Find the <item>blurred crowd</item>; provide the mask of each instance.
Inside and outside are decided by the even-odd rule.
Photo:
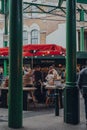
[[[50,65],[52,66],[42,68],[38,65],[32,69],[29,66],[25,65],[23,67],[23,78],[22,83],[23,81],[23,87],[35,87],[36,89],[33,95],[33,98],[36,102],[41,103],[39,102],[44,102],[46,101],[46,97],[47,93],[50,93],[46,91],[48,90],[46,89],[45,88],[46,84],[47,84],[51,85],[49,86],[54,85],[54,81],[56,80],[60,80],[62,82],[60,83],[65,83],[66,72],[65,68],[66,67],[60,64],[58,67],[55,67],[55,65]],[[4,87],[8,87],[9,81],[9,76],[8,76],[4,78],[3,69],[4,68],[0,67],[0,85],[3,85]],[[78,75],[81,69],[86,67],[84,66],[77,65],[77,77],[78,79]]]

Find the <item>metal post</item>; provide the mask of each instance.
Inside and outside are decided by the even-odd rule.
[[[80,51],[84,51],[84,28],[83,25],[80,29]],[[84,22],[84,10],[80,10],[80,22]]]
[[[4,59],[4,76],[7,76],[7,61],[8,60]]]
[[[5,17],[4,30],[4,35],[7,36],[8,34],[8,12],[7,5],[8,3],[7,2],[9,1],[5,0]],[[4,43],[4,47],[7,47],[8,42],[5,38]]]
[[[64,92],[64,122],[72,124],[78,124],[79,122],[79,93],[78,88],[76,84],[76,0],[67,0],[67,5],[66,5],[67,12],[66,31],[66,84]]]
[[[58,93],[58,88],[56,86],[55,93],[55,116],[59,116],[59,106]]]
[[[7,36],[8,34],[8,11],[7,7],[8,3],[7,2],[9,1],[5,0],[4,3],[5,1],[5,17],[4,30],[4,35]],[[7,61],[8,60],[4,59],[4,76],[7,76]],[[5,38],[4,41],[4,47],[7,47],[8,42]]]
[[[34,58],[34,54],[38,51],[34,50],[30,50],[31,55],[32,53],[31,62],[31,68],[33,69]]]
[[[33,69],[33,52],[32,55],[32,60],[31,65],[32,67],[31,68]]]
[[[80,30],[80,51],[84,51],[84,27],[81,27]]]
[[[80,10],[80,21],[84,21],[84,10],[82,10],[84,9]]]
[[[22,116],[23,102],[23,98],[22,81],[22,26],[23,22],[22,17],[22,0],[10,0],[10,17],[9,15],[10,23],[9,29],[10,35],[10,41],[9,39],[10,47],[10,60],[9,58],[10,63],[10,67],[9,84],[9,99],[8,116],[8,126],[12,128],[21,128],[22,126]]]

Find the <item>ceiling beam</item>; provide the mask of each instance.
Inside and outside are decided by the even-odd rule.
[[[64,0],[59,0],[58,5],[60,8]]]
[[[77,3],[87,4],[87,0],[77,0]]]

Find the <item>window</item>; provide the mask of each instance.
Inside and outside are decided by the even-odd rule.
[[[37,44],[38,42],[38,31],[39,30],[35,29],[31,31],[31,44]]]
[[[23,45],[26,44],[28,44],[28,33],[25,29],[23,32]]]
[[[84,13],[84,21],[87,21],[87,13]]]
[[[87,31],[85,31],[84,34],[84,41],[85,47],[85,51],[87,51]]]
[[[84,50],[87,51],[87,31],[85,29],[84,36]],[[80,32],[78,32],[78,49],[80,52]]]

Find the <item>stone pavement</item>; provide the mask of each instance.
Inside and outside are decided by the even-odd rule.
[[[87,130],[87,127],[85,123],[85,119],[84,106],[83,99],[81,96],[80,101],[80,123],[77,125],[73,125],[64,123],[63,118],[63,109],[60,109],[60,113],[59,116],[55,116],[55,112],[54,108],[46,109],[46,108],[44,109],[40,108],[42,109],[38,109],[35,111],[24,111],[23,114],[23,128],[19,129],[22,130],[74,130],[72,129],[77,130]],[[0,130],[15,130],[11,128],[8,128],[8,111],[9,110],[5,109],[0,108]]]

